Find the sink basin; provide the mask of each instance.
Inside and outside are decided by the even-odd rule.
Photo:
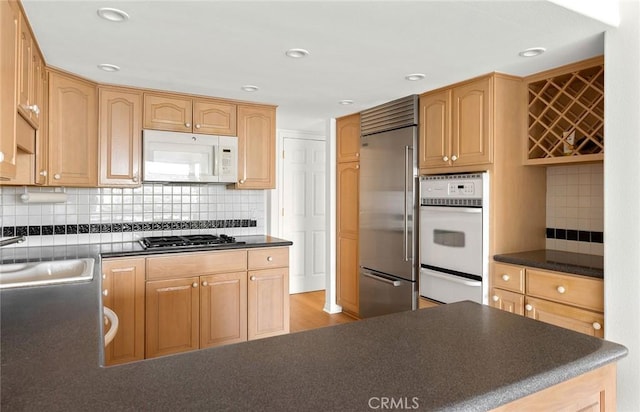
[[[0,264],[0,289],[66,283],[70,283],[90,280],[93,278],[94,258],[82,258],[77,259],[5,264]]]

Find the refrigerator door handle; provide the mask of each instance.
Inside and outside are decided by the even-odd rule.
[[[392,285],[393,287],[397,287],[401,286],[401,282],[397,280],[392,280],[385,278],[377,276],[371,273],[367,273],[363,272],[363,276],[367,277],[374,280]]]
[[[405,146],[405,158],[404,171],[405,173],[404,180],[404,228],[403,232],[404,238],[403,242],[404,256],[405,262],[409,261],[408,250],[409,249],[408,242],[408,206],[407,197],[409,190],[408,186],[409,174],[409,156],[410,146]]]

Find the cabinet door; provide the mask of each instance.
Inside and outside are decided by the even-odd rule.
[[[420,110],[419,131],[420,146],[419,159],[419,168],[440,167],[447,166],[451,164],[450,156],[451,152],[450,143],[451,145],[451,90],[443,91],[421,96],[419,103]]]
[[[44,67],[44,62],[42,62],[41,81],[39,86],[41,89],[41,96],[39,93],[37,98],[40,103],[37,103],[41,109],[40,112],[40,126],[36,135],[36,145],[34,175],[34,183],[37,185],[47,185],[49,177],[49,141],[48,137],[49,131],[48,123],[49,115],[47,104],[48,100],[48,74]]]
[[[271,107],[249,106],[238,106],[237,110],[238,118],[238,172],[239,180],[235,188],[242,189],[275,189],[275,108]]]
[[[355,162],[338,164],[337,212],[337,303],[347,312],[357,315],[359,311],[359,277],[358,258],[359,224],[358,214],[359,210],[359,164]]]
[[[360,137],[360,114],[352,114],[354,115],[347,116],[337,119],[336,124],[337,146],[337,162],[339,163],[344,162],[359,161]]]
[[[525,306],[526,316],[541,321],[589,335],[602,338],[604,337],[604,318],[602,313],[593,312],[565,305],[534,298],[526,297]]]
[[[142,104],[142,94],[138,92],[107,88],[100,88],[99,95],[99,184],[111,186],[136,186],[140,184],[140,176]]]
[[[492,77],[486,77],[470,83],[456,87],[452,90],[452,145],[450,158],[453,166],[484,164],[492,162],[493,109]]]
[[[28,25],[24,16],[20,12],[20,21],[19,25],[20,29],[19,40],[18,81],[18,93],[17,108],[18,112],[22,114],[25,119],[30,119],[32,114],[30,107],[33,103],[31,101],[32,96],[33,70],[33,40]]]
[[[169,131],[188,132],[192,132],[192,99],[185,97],[179,97],[167,95],[145,93],[144,98],[144,128]]]
[[[199,277],[146,282],[146,358],[149,358],[198,349],[199,345]]]
[[[216,346],[240,342],[247,340],[247,272],[242,272],[235,273],[214,275],[201,277],[200,298],[200,348]]]
[[[46,124],[41,120],[45,110],[45,71],[43,58],[37,50],[35,42],[34,41],[32,48],[33,48],[32,59],[32,84],[30,96],[30,101],[32,106],[30,112],[30,119],[33,126],[38,129],[41,124]]]
[[[119,325],[117,333],[113,340],[105,349],[105,361],[107,365],[119,364],[144,359],[144,346],[145,274],[145,258],[135,258],[133,259],[106,259],[102,261],[102,275],[103,305],[113,310],[118,317]]]
[[[16,107],[17,95],[18,61],[19,15],[16,2],[0,1],[0,64],[2,68],[0,75],[0,126],[0,179],[11,179],[16,177]]]
[[[289,333],[289,274],[288,267],[254,271],[249,271],[248,294],[248,339],[255,339]]]
[[[79,186],[97,186],[97,118],[96,90],[93,84],[51,71],[49,79],[49,139],[50,185]]]
[[[492,288],[490,302],[491,306],[508,312],[520,315],[524,315],[524,295],[496,288]]]
[[[217,101],[201,100],[197,99],[193,101],[193,131],[196,133],[236,136],[236,105],[234,104]]]

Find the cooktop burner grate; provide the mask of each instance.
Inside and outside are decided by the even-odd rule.
[[[220,235],[203,234],[201,235],[169,236],[143,237],[140,242],[145,249],[158,249],[181,248],[210,246],[212,247],[224,245],[239,244],[246,244],[242,241],[238,241],[233,237],[222,234]]]

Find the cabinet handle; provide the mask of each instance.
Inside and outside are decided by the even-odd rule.
[[[601,324],[597,322],[593,322],[592,326],[594,330],[600,330],[602,328]]]
[[[268,262],[272,262],[273,261],[273,257],[272,256],[268,256],[267,259]]]
[[[138,182],[138,177],[137,173],[133,175],[132,180],[134,182]]]
[[[102,279],[106,279],[106,274],[103,273],[102,275]]]
[[[244,184],[245,183],[245,179],[241,179],[239,182],[240,184]]]
[[[446,162],[450,159],[446,156],[445,156],[441,159],[445,162]]]
[[[251,281],[255,281],[256,279],[256,277],[255,276],[251,276],[250,279]]]
[[[48,173],[47,172],[46,170],[41,170],[39,174],[41,176],[46,177]]]
[[[360,153],[356,153],[355,156],[355,157],[359,157],[360,155]]]
[[[5,158],[5,156],[3,152],[1,150],[0,153],[0,162],[3,162]]]
[[[506,282],[509,281],[510,277],[509,275],[505,274],[502,275],[502,280]]]
[[[499,296],[495,295],[494,296],[493,294],[492,299],[494,302],[498,302],[499,300]]]
[[[207,281],[203,281],[202,284],[202,286],[206,286],[204,287],[208,286],[208,282]]]
[[[452,162],[455,162],[457,160],[457,156],[456,155],[452,155],[451,158]]]
[[[195,124],[195,128],[198,129],[202,128],[201,127],[201,125],[199,124]]]
[[[563,294],[566,292],[566,288],[562,286],[558,286],[556,289],[558,293]]]
[[[533,310],[533,306],[530,304],[529,304],[525,305],[526,312],[527,311],[531,311]]]
[[[355,168],[355,169],[359,169],[360,167],[360,165],[356,165]]]
[[[189,128],[190,126],[191,128],[191,123],[187,123],[189,122],[185,123],[185,127]]]
[[[105,289],[102,293],[104,297],[108,296],[109,292],[108,294],[108,289]]]
[[[193,282],[192,285],[193,288],[197,288],[198,287],[198,283],[197,282]]]
[[[61,176],[60,174],[54,174],[54,179],[58,180],[62,177]]]

